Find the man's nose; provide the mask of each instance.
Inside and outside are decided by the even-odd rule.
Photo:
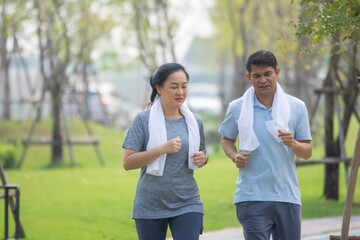
[[[263,83],[265,83],[267,81],[265,76],[261,76],[260,78],[260,82]]]

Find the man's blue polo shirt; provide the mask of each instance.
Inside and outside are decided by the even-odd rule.
[[[265,121],[272,120],[271,114],[272,108],[268,109],[258,101],[255,94],[254,105],[254,116],[253,125],[255,133],[260,144],[260,146],[252,152],[249,160],[245,168],[239,168],[239,176],[236,182],[236,188],[234,200],[234,204],[246,201],[272,201],[293,203],[301,205],[301,201],[293,150],[283,144],[283,142],[278,143],[268,131],[265,125]],[[291,115],[289,122],[289,129],[296,140],[312,140],[311,136],[307,111],[304,102],[294,97],[287,94],[287,98],[289,102]],[[240,114],[243,99],[239,98],[230,103],[224,120],[219,129],[219,133],[230,139],[236,139],[238,136],[238,119]]]

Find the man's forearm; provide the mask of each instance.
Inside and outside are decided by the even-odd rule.
[[[311,141],[296,141],[293,148],[292,148],[296,156],[297,156],[306,160],[310,158],[312,155],[312,146]]]
[[[233,161],[234,161],[233,157],[236,155],[237,151],[237,149],[235,145],[235,141],[227,138],[223,136],[221,140],[222,147],[224,151],[225,154]]]

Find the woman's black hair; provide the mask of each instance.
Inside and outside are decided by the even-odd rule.
[[[154,102],[155,98],[158,93],[156,89],[156,85],[163,86],[164,82],[167,80],[168,76],[175,72],[182,71],[185,73],[187,80],[189,80],[189,76],[187,72],[183,66],[177,63],[168,63],[161,65],[153,74],[150,79],[150,84],[152,88],[152,93],[150,99],[151,102]]]

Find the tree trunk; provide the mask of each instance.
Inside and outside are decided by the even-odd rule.
[[[348,128],[351,118],[353,112],[356,105],[356,102],[359,91],[358,85],[357,78],[359,75],[359,71],[356,67],[356,62],[357,48],[355,44],[353,48],[353,53],[350,66],[349,67],[349,73],[350,71],[349,77],[350,77],[349,81],[349,85],[347,88],[347,94],[344,98],[345,106],[345,111],[343,120],[344,138],[346,138],[346,136]]]
[[[306,70],[301,66],[308,60],[306,59],[299,59],[298,56],[296,59],[296,63],[294,71],[295,73],[295,79],[293,83],[292,85],[291,83],[291,90],[294,95],[304,101],[307,107],[309,107],[313,105],[313,90],[311,87],[311,80],[315,74],[313,70]]]
[[[244,17],[245,13],[245,10],[248,5],[249,0],[246,0],[237,10],[240,18],[239,22],[236,21],[234,16],[230,16],[234,34],[233,41],[233,47],[232,45],[234,56],[234,86],[232,95],[232,99],[236,99],[243,95],[247,87],[248,83],[245,77],[246,73],[246,68],[245,66],[247,58],[247,54],[248,44],[246,32],[246,25]],[[242,55],[237,54],[238,50],[238,37],[241,37],[242,41],[242,48],[243,52]],[[230,9],[230,14],[234,14]],[[234,7],[234,5],[231,6]]]
[[[246,67],[246,63],[248,55],[248,47],[249,47],[247,34],[245,16],[245,12],[248,6],[249,2],[249,0],[245,0],[242,6],[240,7],[239,12],[240,21],[239,22],[240,32],[242,40],[243,45],[242,43],[243,52],[240,63],[239,69],[239,73],[238,80],[240,80],[239,92],[240,96],[244,93],[249,83],[248,82],[245,76],[247,72]]]
[[[338,141],[334,141],[334,99],[333,92],[326,92],[325,95],[325,147],[326,157],[340,157],[340,154]],[[339,164],[337,163],[335,164],[326,164],[325,169],[325,175],[326,173],[325,182],[324,193],[327,200],[338,200],[339,194]],[[333,85],[336,81],[338,66],[340,55],[335,53],[339,50],[339,45],[334,44],[339,41],[339,37],[334,35],[333,42],[334,48],[330,60],[330,64],[327,76],[325,80],[324,87],[336,88]]]
[[[166,30],[167,38],[169,46],[169,49],[172,59],[173,62],[177,62],[177,58],[175,52],[175,46],[173,38],[174,38],[172,31],[172,27],[168,16],[168,6],[167,1],[163,1],[162,5],[161,5],[163,10],[165,23],[166,23]]]
[[[1,54],[0,65],[0,70],[1,72],[0,79],[4,81],[4,87],[2,96],[3,100],[3,111],[2,115],[3,119],[5,119],[9,120],[11,116],[10,103],[10,92],[9,71],[9,66],[10,60],[8,59],[7,42],[8,37],[7,36],[7,28],[9,23],[8,22],[6,18],[6,1],[3,1],[2,6],[1,17],[1,21],[0,44],[0,50]]]
[[[84,93],[83,97],[84,103],[83,101],[85,111],[83,116],[85,120],[89,120],[91,119],[91,115],[89,103],[88,101],[89,97],[89,85],[88,78],[87,67],[88,65],[86,61],[83,62],[82,77],[83,77],[82,79],[84,86]]]
[[[3,97],[3,109],[2,118],[8,120],[10,120],[11,116],[11,111],[10,106],[11,108],[10,95],[10,89],[9,74],[9,70],[8,66],[9,66],[7,58],[5,52],[5,57],[2,57],[2,63],[3,63],[1,71],[1,77],[4,82]]]
[[[55,88],[57,89],[52,90],[52,104],[53,126],[53,133],[52,131],[53,137],[52,139],[53,143],[51,152],[52,160],[51,158],[52,165],[59,165],[63,160],[62,136],[61,131],[61,113],[61,93],[57,90],[60,88]]]
[[[232,99],[235,99],[241,97],[244,92],[244,90],[243,85],[244,85],[243,81],[245,81],[243,77],[242,76],[243,72],[241,68],[241,56],[237,55],[234,52],[234,86],[232,95]]]
[[[221,100],[222,108],[221,107],[222,116],[225,116],[226,110],[228,106],[229,102],[229,97],[227,96],[226,95],[227,90],[226,85],[227,85],[225,79],[226,81],[226,64],[227,66],[226,57],[226,53],[225,51],[221,51],[219,55],[219,59],[218,60],[220,65],[219,68],[219,95]]]

